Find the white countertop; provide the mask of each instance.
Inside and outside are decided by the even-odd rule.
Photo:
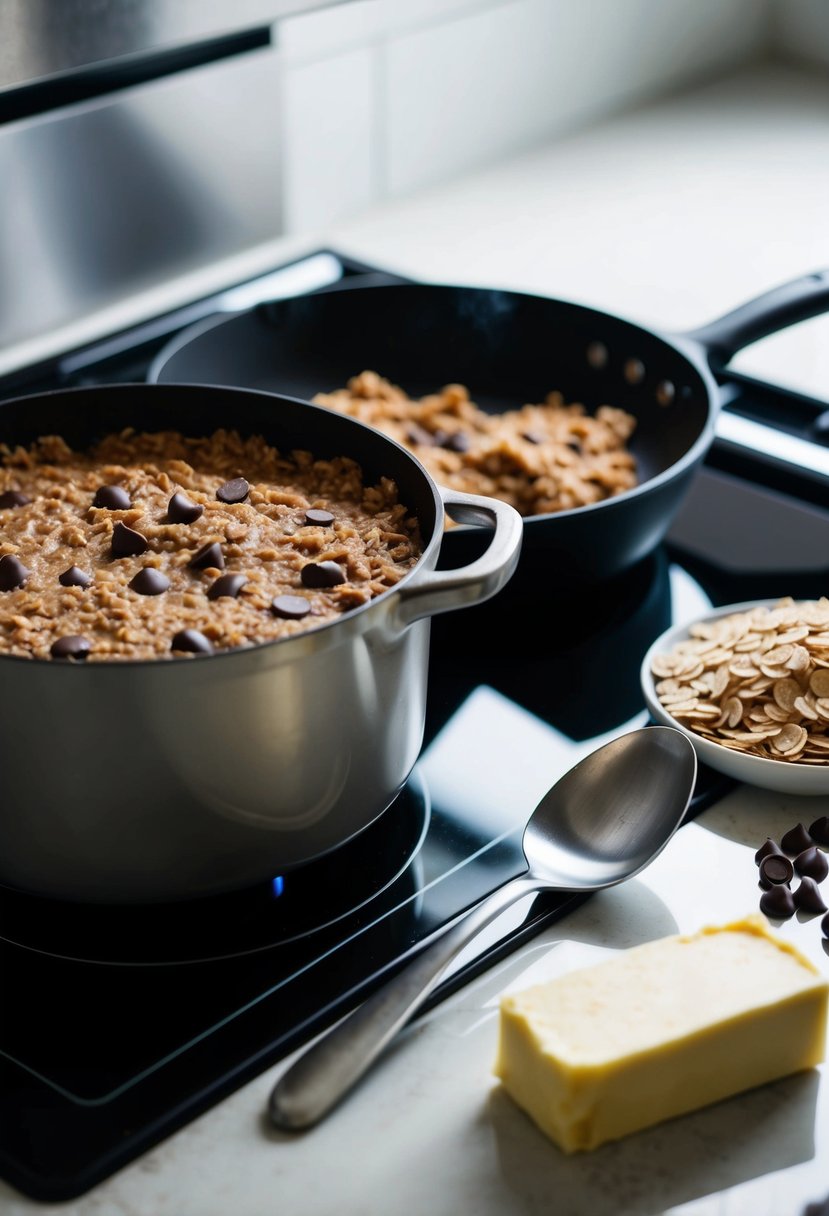
[[[741,788],[685,829],[641,878],[597,897],[449,1000],[404,1035],[350,1100],[313,1132],[293,1139],[270,1131],[263,1118],[267,1095],[282,1066],[271,1069],[87,1195],[66,1205],[37,1205],[0,1183],[0,1211],[6,1216],[42,1211],[110,1216],[258,1216],[270,1211],[319,1216],[479,1216],[680,1212],[687,1216],[793,1216],[829,1192],[829,1093],[820,1071],[788,1079],[588,1154],[566,1159],[502,1094],[492,1077],[499,995],[656,937],[732,918],[756,908],[757,890],[752,854],[764,838],[825,813],[825,804]],[[769,68],[645,109],[451,186],[383,207],[312,242],[282,242],[244,260],[253,267],[325,241],[362,258],[421,277],[535,290],[586,302],[665,329],[694,326],[774,283],[829,264],[829,81]],[[758,347],[752,368],[829,396],[829,323],[820,320]],[[780,929],[827,971],[817,920]]]

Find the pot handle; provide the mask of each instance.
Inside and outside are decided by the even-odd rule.
[[[421,618],[483,602],[501,590],[516,569],[523,536],[523,521],[518,512],[506,503],[491,498],[458,492],[444,487],[438,487],[446,511],[452,518],[465,523],[494,526],[492,540],[484,554],[469,565],[456,570],[429,572],[400,589],[397,604],[397,619],[406,626]]]
[[[709,363],[714,370],[724,367],[739,350],[762,338],[796,323],[820,314],[829,309],[829,270],[823,270],[797,278],[772,289],[697,330],[686,332],[683,336],[703,347]]]

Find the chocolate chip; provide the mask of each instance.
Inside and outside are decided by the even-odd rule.
[[[809,877],[804,877],[793,895],[794,902],[797,908],[803,911],[814,914],[824,913],[828,910],[815,881]]]
[[[786,920],[794,915],[795,908],[793,896],[788,887],[784,885],[776,885],[762,895],[759,902],[760,909],[767,916],[772,919]]]
[[[237,598],[241,588],[248,582],[247,576],[240,574],[227,574],[220,577],[212,584],[207,593],[207,599],[212,600],[223,597]]]
[[[782,855],[782,851],[775,841],[771,838],[766,838],[765,842],[757,851],[754,858],[755,864],[759,866],[762,860],[766,857],[772,855]]]
[[[50,653],[53,658],[62,659],[73,659],[77,661],[85,660],[89,654],[91,649],[90,642],[85,637],[77,635],[60,637],[51,646]]]
[[[189,568],[196,569],[206,569],[211,568],[224,569],[225,565],[222,549],[218,541],[207,544],[197,551],[188,564]]]
[[[59,576],[59,583],[65,587],[77,587],[86,588],[92,581],[92,575],[73,565]]]
[[[0,558],[0,591],[9,591],[23,586],[32,573],[16,556],[7,555]]]
[[[820,850],[813,847],[803,852],[795,859],[794,868],[799,875],[809,877],[818,882],[822,882],[829,872],[829,862]]]
[[[101,486],[97,491],[93,500],[93,507],[114,510],[129,509],[132,504],[129,494],[121,486]]]
[[[204,513],[204,506],[193,502],[181,492],[176,492],[169,501],[167,511],[167,518],[170,523],[192,524]]]
[[[145,536],[119,521],[113,530],[111,541],[111,552],[114,557],[140,555],[147,551],[149,544]]]
[[[821,929],[825,937],[829,937],[829,914],[825,915],[821,922]]]
[[[305,526],[313,526],[328,527],[334,524],[335,516],[331,513],[321,509],[309,509],[305,514]]]
[[[583,451],[582,444],[578,440],[572,439],[566,442],[566,446],[577,455],[581,455]]]
[[[308,601],[301,597],[289,595],[282,595],[274,598],[271,605],[271,610],[274,615],[285,619],[296,620],[302,619],[312,610]]]
[[[346,575],[341,566],[332,561],[325,561],[320,563],[309,563],[304,566],[300,575],[301,581],[304,586],[311,588],[329,588],[343,583],[347,581]]]
[[[248,495],[250,487],[246,479],[242,477],[238,477],[223,484],[216,492],[216,496],[219,501],[228,504],[233,504],[240,503],[246,499]]]
[[[170,581],[163,573],[152,567],[145,567],[136,574],[128,584],[129,588],[142,595],[150,596],[160,595],[170,588]]]
[[[522,433],[522,438],[529,443],[537,446],[542,444],[546,441],[546,437],[542,433],[535,431],[529,431]]]
[[[788,858],[782,855],[769,855],[760,862],[759,872],[761,885],[766,889],[771,885],[788,884],[792,879],[794,871],[792,863]]]
[[[429,431],[415,423],[411,423],[407,429],[406,436],[408,442],[423,446],[429,447],[435,445],[435,438]]]
[[[213,654],[213,646],[207,637],[198,630],[190,629],[185,629],[179,632],[172,638],[171,650],[197,654]]]
[[[31,499],[21,492],[13,490],[0,494],[0,509],[19,507],[27,505],[31,502]]]
[[[809,833],[811,837],[817,844],[829,847],[829,817],[824,816],[815,820],[809,827]]]
[[[465,435],[461,430],[456,430],[451,435],[446,433],[445,430],[438,430],[435,434],[435,443],[451,452],[469,452],[469,435]]]
[[[803,825],[799,823],[781,838],[781,846],[783,851],[790,856],[794,856],[798,855],[812,846],[813,842],[809,834]]]

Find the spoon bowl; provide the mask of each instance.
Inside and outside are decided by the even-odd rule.
[[[269,1104],[270,1119],[279,1129],[297,1131],[314,1125],[340,1101],[435,988],[446,969],[470,939],[517,900],[540,891],[589,892],[613,886],[640,872],[661,852],[683,820],[693,791],[697,765],[694,747],[682,732],[669,727],[646,727],[613,740],[581,760],[548,791],[526,825],[522,842],[528,869],[445,928],[423,948],[413,962],[314,1045],[285,1072],[272,1091]]]
[[[614,739],[576,764],[543,797],[525,827],[522,843],[529,870],[546,887],[570,891],[593,891],[622,882],[638,873],[663,849],[684,817],[696,775],[696,755],[680,731],[663,727],[648,727]]]

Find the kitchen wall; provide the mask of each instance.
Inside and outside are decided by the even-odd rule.
[[[777,28],[775,8],[782,0],[354,0],[319,12],[284,20],[277,25],[282,72],[283,215],[287,233],[313,232],[382,200],[433,184],[564,133],[613,110],[742,65],[769,52]],[[826,0],[801,0],[816,16],[829,17]]]

